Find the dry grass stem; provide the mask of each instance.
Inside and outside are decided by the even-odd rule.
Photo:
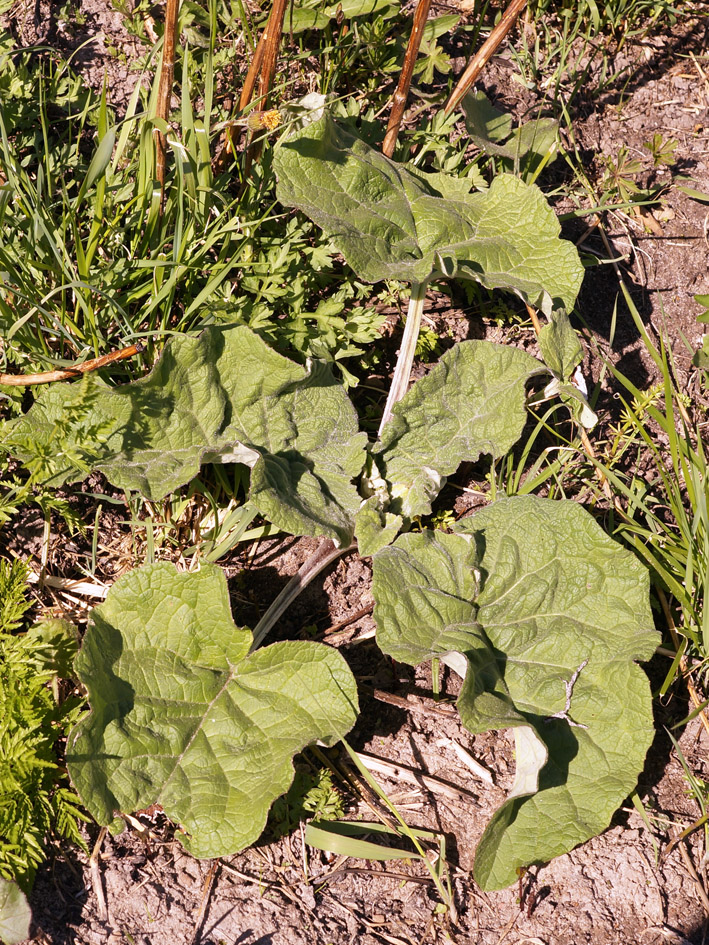
[[[399,781],[403,781],[425,787],[429,792],[466,804],[477,801],[477,796],[471,792],[453,785],[445,781],[402,764],[389,761],[367,753],[357,752],[357,758],[372,772]]]
[[[700,708],[704,702],[700,698],[691,675],[691,670],[686,656],[681,656],[679,663],[681,672],[686,682],[688,691],[695,710],[699,710],[699,717],[705,729],[709,735],[709,721],[705,710]],[[666,596],[662,588],[657,588],[657,593],[676,651],[680,650],[680,642],[671,610]]]

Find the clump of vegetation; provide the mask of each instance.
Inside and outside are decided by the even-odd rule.
[[[150,89],[139,82],[119,123],[104,92],[92,94],[63,66],[41,70],[0,36],[0,335],[4,365],[0,529],[37,504],[45,517],[45,547],[57,515],[82,538],[89,531],[65,493],[100,473],[106,492],[88,498],[126,504],[144,532],[144,553],[91,612],[75,671],[88,697],[59,682],[73,677],[79,635],[64,621],[24,628],[28,607],[25,565],[0,561],[0,879],[26,894],[50,845],[66,841],[84,847],[79,824],[90,815],[101,825],[157,802],[183,827],[183,844],[198,857],[230,855],[256,841],[267,823],[278,837],[311,814],[318,823],[343,817],[343,799],[329,771],[294,770],[292,758],[315,741],[335,745],[358,721],[357,681],[343,655],[319,642],[296,640],[260,646],[285,605],[335,554],[354,545],[373,561],[376,638],[383,653],[409,665],[442,661],[463,679],[457,704],[461,723],[471,733],[513,728],[519,765],[513,793],[491,819],[476,850],[475,879],[484,890],[510,886],[530,864],[547,861],[601,832],[635,784],[654,734],[650,683],[637,663],[650,659],[659,643],[650,610],[650,582],[675,655],[674,671],[707,658],[709,558],[705,449],[675,383],[670,355],[639,330],[664,382],[646,393],[611,368],[628,395],[611,445],[595,453],[587,435],[599,421],[578,371],[584,355],[570,317],[585,273],[539,185],[564,145],[557,118],[568,121],[571,96],[557,95],[566,81],[578,92],[594,56],[569,79],[572,48],[590,49],[592,31],[624,38],[644,19],[676,16],[670,2],[534,3],[516,51],[521,81],[533,86],[545,65],[541,30],[554,36],[553,118],[542,108],[519,123],[477,91],[463,98],[464,123],[443,106],[452,64],[442,40],[460,17],[442,16],[428,22],[415,66],[418,118],[398,138],[395,161],[382,152],[379,115],[405,50],[400,9],[388,0],[358,6],[303,3],[291,12],[288,83],[275,90],[248,21],[220,2],[178,8],[169,0],[164,33],[143,64],[155,76]],[[324,539],[314,557],[253,629],[234,626],[221,560],[242,541],[275,531]],[[504,332],[526,310],[542,356],[488,341],[461,341],[444,354],[436,331],[421,326],[427,289],[435,281],[453,296],[460,281],[482,317]],[[655,134],[641,158],[624,146],[604,165],[595,211],[657,199],[661,189],[639,181],[677,163],[678,142]],[[411,289],[408,313],[388,397],[374,438],[367,431],[357,389],[374,365],[384,366],[382,296],[405,284]],[[489,504],[460,522],[449,507],[431,511],[447,480],[469,463],[485,464]],[[237,116],[222,96],[227,43],[238,29],[262,72],[249,73]],[[604,530],[578,501],[579,479],[609,513]],[[626,459],[634,449],[652,460],[653,477],[630,475]],[[48,386],[23,399],[19,373],[44,372]],[[95,572],[99,516],[82,570]],[[175,62],[169,61],[170,34],[190,37]],[[432,365],[410,386],[413,358]],[[170,111],[174,65],[179,81],[179,109]],[[436,872],[434,883],[447,910],[455,906]]]
[[[58,677],[71,675],[71,663],[77,648],[76,632],[68,622],[56,620],[38,624],[25,633],[18,633],[26,611],[32,606],[27,595],[26,568],[23,563],[0,560],[0,877],[16,883],[25,894],[30,890],[36,871],[46,858],[48,844],[66,840],[86,850],[79,824],[87,819],[78,796],[70,787],[66,771],[58,762],[59,745],[85,709],[82,697],[59,698]]]

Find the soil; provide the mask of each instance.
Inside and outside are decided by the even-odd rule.
[[[637,791],[655,829],[652,833],[629,800],[603,835],[545,866],[531,869],[518,888],[483,894],[470,876],[475,846],[489,818],[513,781],[514,755],[507,735],[472,736],[433,702],[429,667],[411,671],[384,659],[371,638],[373,619],[366,612],[330,637],[326,632],[372,604],[370,563],[351,553],[334,565],[290,609],[278,632],[292,637],[312,628],[340,646],[362,685],[360,722],[349,740],[355,748],[433,776],[459,792],[377,776],[410,824],[444,832],[457,912],[455,922],[435,908],[440,903],[426,870],[407,860],[387,864],[331,858],[304,844],[301,830],[218,862],[196,860],[185,854],[173,827],[159,811],[103,842],[95,867],[76,849],[54,858],[39,873],[33,893],[33,942],[57,945],[131,942],[143,945],[301,945],[453,942],[480,945],[699,945],[707,940],[709,905],[701,830],[668,851],[669,833],[695,821],[702,813],[688,789],[679,757],[663,728],[688,715],[686,695],[678,691],[667,704],[656,702],[657,734]],[[709,194],[709,85],[706,4],[693,4],[695,13],[666,34],[628,42],[609,62],[620,77],[599,95],[576,101],[575,144],[595,180],[623,146],[644,162],[648,184],[669,184],[661,204],[642,215],[612,212],[609,243],[652,337],[668,339],[679,382],[701,403],[706,394],[690,358],[703,339],[694,294],[709,293],[708,205],[671,186],[669,171],[654,168],[644,145],[656,132],[678,141],[674,171],[692,179],[691,188]],[[142,48],[108,0],[81,0],[73,5],[73,20],[57,15],[53,4],[21,7],[14,17],[19,43],[49,43],[97,88],[108,75],[112,103],[120,112],[138,79],[130,61]],[[577,223],[566,233],[602,264],[589,271],[578,307],[585,317],[587,378],[598,382],[606,356],[642,389],[658,378],[626,307],[618,302],[616,325],[612,328],[619,283],[597,230]],[[235,620],[251,625],[316,545],[309,539],[267,540],[227,563]],[[479,83],[493,101],[522,117],[544,102],[544,91],[510,82],[510,62],[502,55],[490,62]],[[683,728],[680,750],[695,776],[709,782],[708,735],[697,718]],[[127,558],[118,513],[107,525],[105,544],[114,551],[111,580]],[[459,759],[450,742],[455,741],[492,772],[493,785],[478,779]],[[432,323],[445,318],[458,335],[480,334],[482,329],[436,309],[429,312]],[[605,374],[598,410],[613,412],[615,386]],[[381,688],[414,704],[411,712],[375,698]],[[39,542],[41,522],[27,522],[16,543]],[[646,669],[659,686],[669,664],[659,655]],[[53,573],[69,573],[66,545],[48,565]],[[443,673],[443,696],[455,696],[456,678]],[[547,173],[563,181],[566,169],[559,160]],[[488,324],[485,335],[494,340],[501,329]],[[360,802],[350,797],[349,814],[357,815]],[[98,831],[89,829],[87,841],[94,844]]]

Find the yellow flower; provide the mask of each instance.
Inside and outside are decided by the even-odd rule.
[[[271,109],[264,111],[253,111],[247,118],[246,123],[248,128],[252,131],[258,131],[263,130],[271,132],[278,128],[282,121],[281,113],[276,109]]]

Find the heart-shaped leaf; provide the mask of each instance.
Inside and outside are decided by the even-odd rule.
[[[88,690],[91,713],[71,732],[66,755],[70,776],[85,805],[100,824],[109,824],[117,811],[129,813],[157,803],[186,830],[185,845],[196,857],[218,857],[239,851],[255,841],[263,829],[271,803],[288,789],[293,778],[292,756],[317,739],[331,745],[346,734],[357,719],[357,687],[348,666],[336,650],[311,641],[277,643],[249,654],[251,631],[237,628],[231,618],[226,580],[218,568],[206,564],[196,573],[178,573],[171,564],[159,563],[132,571],[111,588],[105,602],[95,608],[75,668]]]
[[[404,534],[374,556],[375,616],[379,645],[397,659],[414,664],[449,653],[464,654],[468,667],[458,705],[463,723],[473,733],[509,726],[530,728],[540,749],[531,754],[547,762],[522,760],[527,773],[517,787],[520,795],[510,799],[495,813],[477,849],[474,877],[483,889],[499,889],[515,882],[518,868],[548,861],[601,832],[635,784],[654,734],[650,688],[647,678],[634,661],[650,659],[657,644],[649,603],[647,571],[633,555],[619,547],[578,504],[522,496],[498,501],[458,524],[456,535],[429,532]]]

